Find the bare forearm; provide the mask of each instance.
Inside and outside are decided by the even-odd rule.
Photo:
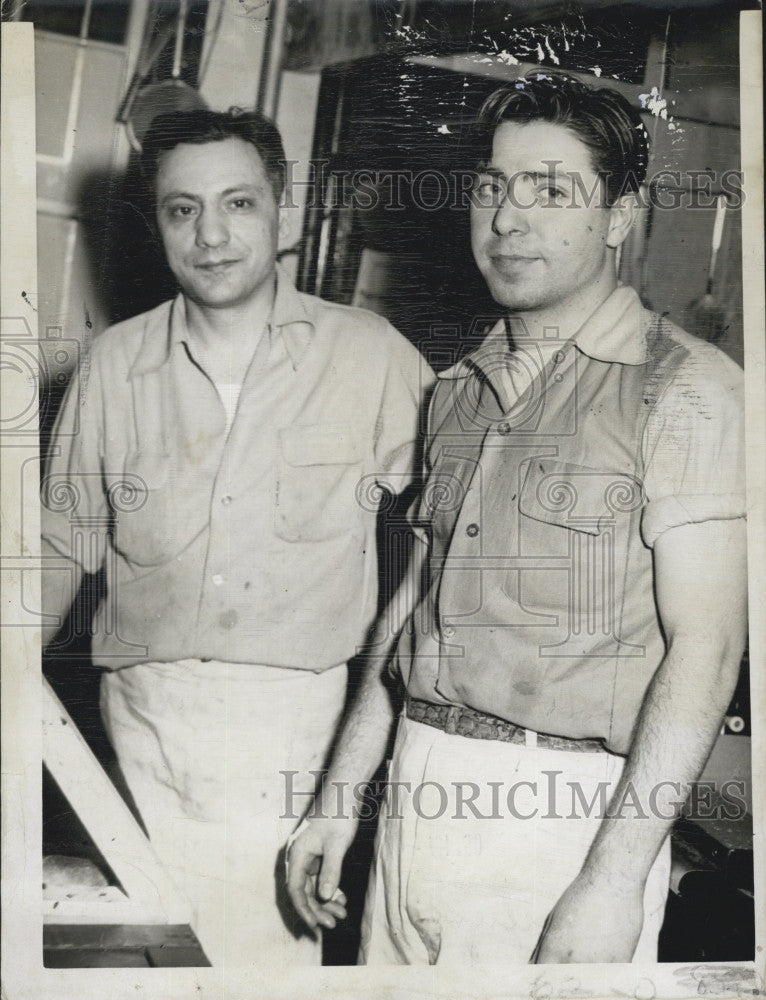
[[[535,955],[539,963],[582,962],[629,962],[634,955],[644,921],[643,902],[645,884],[654,861],[693,782],[697,780],[716,737],[737,678],[746,633],[746,533],[743,519],[692,522],[668,529],[656,539],[654,547],[654,577],[656,602],[668,649],[648,689],[633,734],[630,753],[622,776],[581,871],[565,890],[549,916]],[[598,941],[591,931],[597,922],[603,930]]]
[[[390,687],[386,682],[386,669],[401,632],[417,603],[420,593],[420,581],[425,549],[421,542],[416,541],[406,575],[396,594],[378,621],[370,646],[371,651],[365,662],[364,673],[357,696],[342,728],[336,751],[331,762],[326,782],[347,782],[350,788],[363,784],[371,778],[383,758],[394,718],[394,710]]]
[[[645,878],[682,802],[687,798],[690,784],[697,780],[712,747],[736,683],[746,635],[746,537],[744,520],[733,520],[684,525],[667,531],[655,543],[655,584],[657,603],[667,640],[667,652],[647,692],[637,723],[626,767],[612,802],[618,807],[624,799],[628,807],[603,820],[586,862],[585,871],[596,878],[601,874],[613,881],[622,877]]]
[[[643,898],[647,877],[691,783],[697,779],[715,738],[737,676],[739,656],[731,649],[716,660],[681,643],[671,646],[648,691],[635,731],[633,748],[623,774],[582,869],[555,905],[539,942],[535,960],[541,963],[580,962],[628,962],[633,956],[643,925]],[[602,927],[601,939],[596,942],[591,929],[598,921]]]
[[[390,693],[381,676],[382,668],[374,663],[367,663],[366,672],[352,710],[343,728],[319,800],[331,795],[328,789],[344,789],[343,795],[348,797],[347,807],[353,808],[353,790],[358,789],[370,780],[383,758],[394,717]],[[333,792],[332,796],[333,802],[339,793]]]
[[[697,780],[714,743],[737,680],[742,650],[740,643],[700,648],[700,644],[679,642],[671,645],[648,691],[636,727],[632,749],[622,776],[586,861],[585,869],[604,877],[623,878],[628,876],[645,879],[660,848],[689,792],[690,785]]]

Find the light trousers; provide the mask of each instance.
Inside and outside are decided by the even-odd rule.
[[[599,800],[607,800],[624,767],[624,758],[605,752],[569,752],[536,747],[533,733],[525,745],[473,739],[447,733],[403,717],[400,721],[378,833],[363,922],[360,962],[364,964],[527,964],[532,957],[548,914],[580,869],[600,823]],[[655,963],[669,882],[670,852],[668,839],[661,850],[648,878],[644,896],[644,924],[633,962]],[[594,925],[591,932],[597,940],[605,929]]]
[[[321,941],[307,936],[286,897],[280,852],[302,813],[308,809],[316,781],[310,772],[322,769],[344,704],[347,675],[345,664],[321,673],[209,661],[188,660],[171,663],[147,663],[104,674],[101,690],[102,715],[121,768],[154,847],[179,889],[187,896],[194,914],[194,929],[212,965],[251,967],[321,963]]]

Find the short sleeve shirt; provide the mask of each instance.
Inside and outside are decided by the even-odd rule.
[[[439,532],[444,554],[430,560],[430,582],[398,652],[397,663],[412,696],[434,702],[463,704],[502,716],[517,724],[556,735],[605,737],[622,753],[643,684],[662,659],[662,640],[650,588],[643,581],[651,547],[662,533],[688,523],[745,516],[742,370],[719,350],[646,312],[632,288],[618,287],[568,343],[527,342],[514,331],[516,352],[509,351],[507,334],[501,323],[475,353],[439,378],[456,388],[436,396],[426,450],[449,475],[439,486],[439,469],[431,470],[423,495],[451,513],[440,516]],[[570,566],[566,537],[572,542],[571,559],[591,557],[600,535],[560,530],[561,551],[535,552],[536,566],[525,571],[517,534],[525,511],[515,454],[527,454],[530,432],[524,430],[527,408],[558,383],[571,386],[568,397],[586,410],[569,414],[572,429],[587,421],[597,437],[588,444],[591,462],[574,459],[597,470],[600,448],[619,437],[612,454],[638,434],[638,427],[618,427],[618,411],[601,410],[600,397],[590,392],[601,376],[592,374],[586,393],[578,372],[603,372],[613,385],[636,384],[629,372],[644,371],[651,329],[663,329],[669,356],[682,358],[658,387],[647,416],[628,466],[642,469],[639,516],[635,522],[646,557],[631,562],[625,590],[647,620],[631,641],[647,643],[640,673],[628,657],[607,659],[605,646],[589,662],[578,629],[587,637],[592,608],[586,599],[579,617],[580,600],[560,605],[553,586],[547,594],[545,580],[556,580],[559,591],[569,576],[573,588],[587,567]],[[413,527],[427,546],[437,528],[428,521],[428,502],[412,510]],[[536,430],[534,451],[555,453],[558,439]],[[568,622],[575,640],[564,647],[558,630]],[[496,412],[478,415],[486,395],[495,400]],[[445,606],[445,579],[450,574],[451,605]],[[631,690],[622,701],[611,692]],[[569,432],[561,431],[560,445],[566,445]],[[492,393],[482,395],[481,385],[491,385]],[[625,683],[633,675],[635,690]]]
[[[362,644],[374,617],[377,603],[376,517],[382,487],[399,494],[412,480],[418,457],[419,411],[433,374],[415,348],[380,316],[301,294],[279,270],[273,322],[260,339],[244,381],[230,430],[218,391],[194,358],[186,326],[183,296],[108,330],[95,339],[88,361],[71,386],[57,421],[43,491],[43,535],[59,553],[92,572],[105,565],[109,592],[97,615],[93,645],[94,661],[110,668],[148,660],[215,659],[318,671],[349,660]]]

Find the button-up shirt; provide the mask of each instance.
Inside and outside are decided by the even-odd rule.
[[[349,660],[363,642],[377,609],[376,518],[382,485],[396,494],[411,482],[416,459],[419,408],[432,374],[418,352],[381,317],[299,293],[279,270],[273,320],[264,334],[242,350],[256,350],[245,377],[230,430],[220,395],[198,361],[186,324],[183,296],[107,330],[94,341],[90,356],[71,386],[57,421],[44,488],[43,534],[56,550],[91,572],[106,567],[108,593],[96,616],[93,644],[94,662],[113,668],[149,660],[213,659],[319,671]]]
[[[428,588],[399,644],[397,663],[412,696],[434,702],[467,705],[541,732],[576,738],[599,737],[614,751],[625,754],[645,690],[665,651],[654,597],[651,547],[661,533],[683,524],[745,515],[742,371],[721,352],[644,309],[632,288],[618,287],[570,341],[532,340],[521,326],[512,327],[513,353],[505,325],[500,323],[476,351],[440,376],[431,406],[426,447],[428,482],[412,517],[415,530],[430,549]]]

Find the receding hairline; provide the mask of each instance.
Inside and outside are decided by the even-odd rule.
[[[277,201],[281,199],[286,179],[285,174],[286,164],[281,134],[273,121],[257,112],[245,112],[233,107],[227,112],[216,112],[205,109],[188,112],[179,112],[158,116],[149,127],[143,146],[140,164],[144,182],[153,194],[156,190],[156,177],[165,154],[181,146],[205,146],[234,138],[255,149]]]
[[[156,166],[154,177],[158,174],[162,163],[165,158],[180,148],[197,149],[223,144],[232,140],[253,151],[257,155],[265,175],[269,179],[269,173],[265,158],[256,144],[238,135],[227,135],[219,137],[215,136],[199,141],[186,141],[182,140],[170,147],[158,149],[154,155]]]

